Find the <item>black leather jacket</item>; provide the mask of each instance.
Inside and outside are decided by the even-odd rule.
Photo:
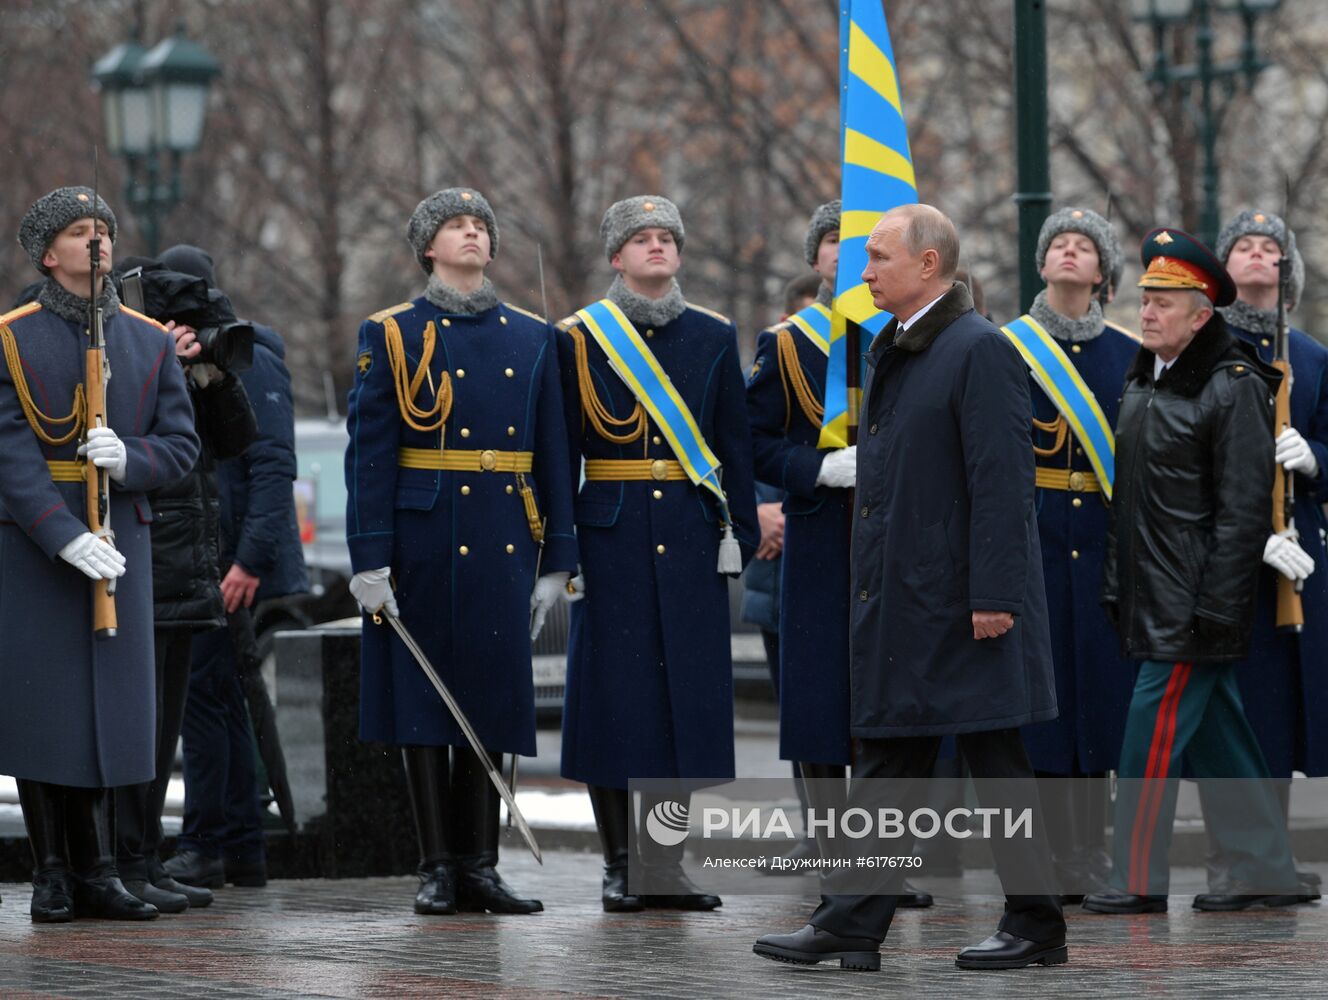
[[[1104,569],[1103,603],[1118,625],[1124,655],[1131,658],[1170,661],[1231,661],[1243,658],[1248,648],[1261,556],[1271,528],[1271,493],[1274,474],[1273,397],[1281,375],[1259,360],[1256,353],[1231,335],[1217,314],[1154,384],[1154,353],[1142,347],[1127,375],[1116,432],[1116,466],[1111,523]]]

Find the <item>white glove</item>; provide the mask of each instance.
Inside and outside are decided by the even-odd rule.
[[[1290,530],[1282,533],[1270,535],[1265,546],[1263,561],[1294,582],[1301,582],[1313,573],[1315,567],[1313,558],[1303,550],[1291,535]]]
[[[1318,474],[1318,462],[1306,439],[1295,429],[1289,427],[1276,438],[1275,460],[1289,471],[1299,472],[1312,478]]]
[[[220,383],[224,377],[224,373],[217,367],[209,363],[195,363],[187,366],[186,370],[193,381],[201,389],[213,383]]]
[[[350,592],[366,613],[375,614],[381,609],[391,616],[398,617],[399,612],[390,581],[390,566],[359,572],[353,575],[349,585]]]
[[[118,578],[124,574],[126,563],[125,556],[120,552],[90,532],[83,532],[61,549],[57,555],[93,580],[108,580]]]
[[[566,588],[567,592],[566,599],[568,603],[574,603],[584,599],[586,588],[583,574],[578,574],[572,577]]]
[[[126,474],[127,466],[127,449],[114,430],[108,427],[93,427],[88,430],[86,443],[80,445],[77,453],[84,456],[95,465],[108,471],[110,478],[118,482],[123,482]]]
[[[817,476],[816,484],[836,488],[853,488],[856,483],[856,445],[826,453]]]
[[[531,641],[535,640],[542,629],[548,612],[555,606],[560,599],[567,596],[567,586],[570,574],[566,572],[555,572],[540,577],[536,582],[530,601],[531,617]]]

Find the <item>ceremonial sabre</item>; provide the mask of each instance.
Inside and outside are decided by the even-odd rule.
[[[371,617],[379,625],[384,617],[415,659],[423,672],[438,693],[465,736],[469,744],[483,763],[491,781],[508,807],[510,816],[538,862],[542,864],[542,853],[528,824],[521,812],[512,793],[481,743],[472,726],[453,696],[447,688],[422,650],[398,617],[383,609]]]

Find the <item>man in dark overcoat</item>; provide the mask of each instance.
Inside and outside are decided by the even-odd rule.
[[[960,245],[951,221],[930,205],[895,208],[879,221],[867,243],[869,261],[863,276],[877,306],[895,317],[872,344],[859,436],[851,592],[852,734],[862,742],[850,792],[850,806],[878,804],[873,782],[906,780],[904,806],[924,804],[922,780],[931,774],[943,736],[951,734],[975,779],[1032,778],[1018,726],[1054,717],[1057,712],[1035,512],[1033,455],[1028,445],[1029,397],[1025,369],[1015,348],[987,321],[974,313],[967,287],[953,281]],[[991,843],[1002,878],[1017,869],[1036,894],[1007,896],[1006,912],[996,935],[961,953],[956,963],[967,968],[1009,968],[1066,962],[1065,924],[1045,866],[1046,840],[1037,819],[1028,838],[996,838]],[[895,895],[825,895],[808,924],[797,933],[759,938],[754,951],[767,957],[807,964],[838,958],[844,968],[878,969],[879,949],[897,906]],[[1029,781],[1020,783],[1029,808],[1036,814],[1036,796]],[[883,888],[898,892],[902,869]]]
[[[44,278],[36,300],[0,318],[4,357],[0,371],[0,635],[0,773],[15,775],[36,864],[31,912],[34,921],[60,922],[83,916],[148,920],[159,912],[126,891],[116,871],[110,788],[149,781],[155,774],[155,670],[150,526],[153,516],[145,494],[185,476],[198,457],[199,443],[181,366],[174,361],[175,340],[161,325],[121,305],[109,275],[117,221],[108,205],[87,188],[65,186],[42,197],[25,213],[18,240]],[[83,401],[92,269],[88,245],[95,232],[102,237],[97,293],[104,314],[107,426],[87,428]],[[88,530],[84,473],[87,460],[106,470],[110,483],[109,521],[114,548]],[[111,637],[93,638],[92,581],[116,579],[117,632]]]
[[[423,295],[371,315],[360,328],[355,377],[349,400],[346,464],[348,541],[355,573],[350,590],[367,613],[399,613],[499,766],[504,754],[535,755],[535,722],[530,640],[564,590],[576,558],[562,401],[553,331],[544,319],[501,301],[484,271],[497,250],[499,235],[493,208],[477,190],[449,187],[422,200],[410,219],[406,236],[428,281]],[[481,761],[410,653],[387,625],[367,617],[363,628],[360,737],[401,746],[421,849],[416,913],[443,914],[466,910],[529,914],[543,909],[539,900],[518,897],[498,875],[499,798]]]
[[[643,879],[657,890],[641,896],[627,892],[630,814],[628,787],[631,779],[681,779],[682,789],[670,799],[687,800],[689,788],[733,778],[733,688],[728,587],[758,543],[750,435],[735,327],[726,317],[686,301],[676,279],[685,233],[675,204],[661,196],[636,196],[611,205],[600,224],[606,255],[618,273],[605,298],[561,322],[558,337],[575,484],[580,458],[585,458],[585,479],[574,504],[585,598],[573,604],[563,722],[562,775],[588,784],[606,860],[602,899],[606,911],[636,911],[647,905],[706,910],[720,906],[720,897],[698,891],[679,866],[684,844],[663,848],[641,838]],[[661,394],[669,384],[691,417],[691,427],[673,405],[665,427],[650,408],[659,402],[643,387],[645,402],[612,364],[606,350],[634,351],[635,361],[649,365],[642,344],[666,379],[652,383]],[[701,453],[701,442],[721,469],[695,483],[683,461]],[[643,795],[642,818],[654,806]]]

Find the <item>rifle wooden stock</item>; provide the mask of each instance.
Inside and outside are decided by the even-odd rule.
[[[86,429],[107,426],[104,375],[104,348],[92,347],[86,351],[84,384],[87,412]],[[102,509],[103,497],[107,497],[105,479],[107,473],[89,460],[85,468],[85,488],[89,531],[103,539],[105,528]],[[97,638],[110,638],[116,635],[118,627],[115,603],[110,580],[101,580],[93,582],[93,630]]]
[[[1304,624],[1304,615],[1301,597],[1293,581],[1279,573],[1277,583],[1276,628],[1301,631]],[[1279,533],[1290,527],[1294,529],[1294,512],[1289,498],[1290,476],[1279,462],[1276,466],[1273,490],[1273,533]],[[1290,411],[1290,394],[1291,370],[1288,360],[1275,360],[1271,363],[1281,372],[1283,377],[1276,396],[1275,411],[1275,437],[1291,426]]]

